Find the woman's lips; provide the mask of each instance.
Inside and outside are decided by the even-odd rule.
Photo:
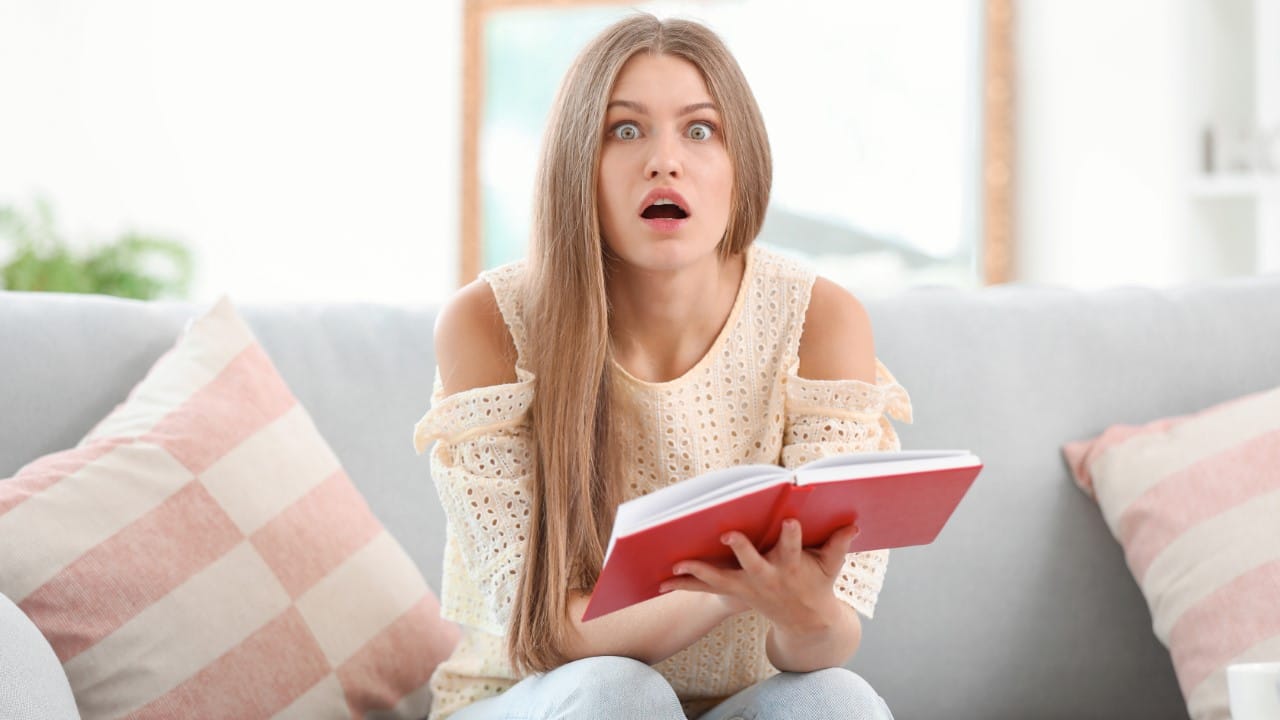
[[[641,217],[642,221],[654,231],[664,234],[674,234],[689,218],[645,218]]]
[[[637,214],[643,214],[649,207],[662,200],[672,203],[681,209],[687,217],[692,215],[689,204],[680,193],[673,188],[669,187],[661,187],[650,190],[645,196],[637,209]]]
[[[672,187],[659,187],[651,190],[646,194],[638,210],[641,220],[654,232],[665,235],[673,234],[679,230],[682,226],[692,215],[689,211],[689,205],[683,196]],[[647,214],[672,215],[678,214],[684,217],[644,217],[649,209],[656,204],[661,204],[663,210]]]

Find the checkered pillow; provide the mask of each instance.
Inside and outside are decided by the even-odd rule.
[[[312,422],[226,298],[193,323],[127,398],[74,448],[40,458],[0,483],[0,591],[15,601],[49,639],[66,672],[83,718],[260,717],[339,718],[386,710],[390,717],[421,718],[429,708],[428,678],[458,639],[454,626],[441,620],[436,598],[407,554],[379,523]]]

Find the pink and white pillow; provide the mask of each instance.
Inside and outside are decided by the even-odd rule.
[[[1188,711],[1195,720],[1227,720],[1229,716],[1225,671],[1228,664],[1280,659],[1280,388],[1223,403],[1192,415],[1163,419],[1141,426],[1115,425],[1092,440],[1066,444],[1063,451],[1078,484],[1096,499],[1109,527],[1124,549],[1127,562],[1148,603],[1157,637],[1169,648]]]
[[[35,460],[0,484],[0,591],[17,603],[44,633],[64,666],[82,717],[338,718],[385,712],[385,717],[421,718],[429,709],[428,678],[457,642],[457,629],[440,619],[438,602],[411,559],[376,519],[335,456],[227,299],[195,321],[122,403],[74,448]]]

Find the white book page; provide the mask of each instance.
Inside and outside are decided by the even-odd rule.
[[[937,470],[961,467],[973,467],[981,464],[980,458],[967,451],[907,451],[909,452],[864,453],[823,458],[804,465],[796,470],[797,485],[803,485],[851,479]]]
[[[817,459],[798,467],[797,471],[824,467],[857,465],[890,461],[894,462],[902,460],[942,457],[958,457],[972,454],[967,450],[906,450],[908,451],[869,452],[829,456]]]
[[[619,505],[615,519],[613,536],[624,535],[658,523],[670,517],[678,516],[698,507],[713,504],[720,499],[763,487],[790,476],[790,471],[774,465],[756,464],[731,467],[714,471],[682,481]]]

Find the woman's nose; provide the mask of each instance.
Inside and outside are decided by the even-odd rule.
[[[680,156],[680,148],[678,140],[673,133],[660,133],[650,145],[651,151],[645,166],[645,177],[650,180],[666,175],[672,177],[679,177],[682,173],[682,160]]]

